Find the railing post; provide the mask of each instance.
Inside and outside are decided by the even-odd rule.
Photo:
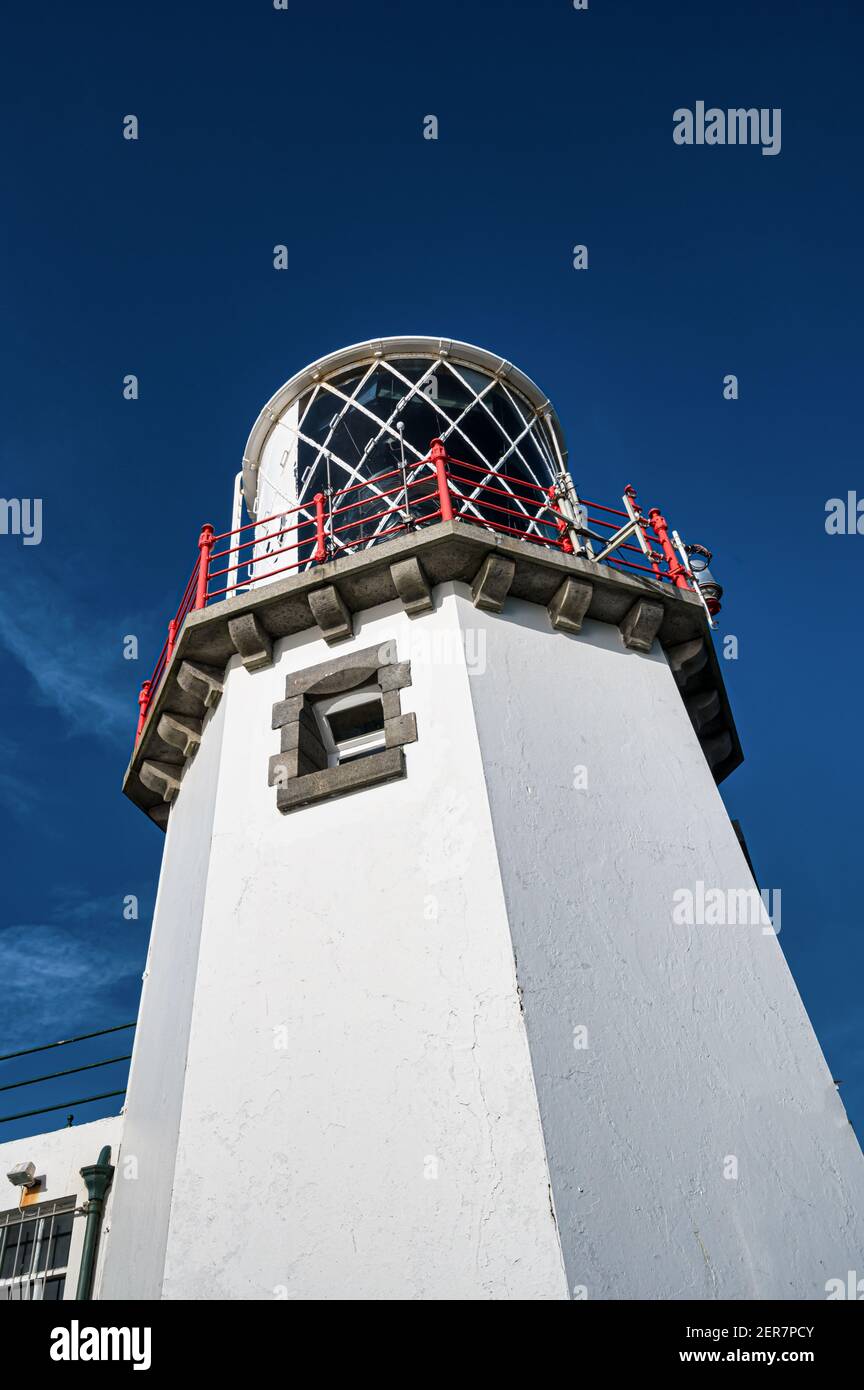
[[[201,609],[206,606],[209,572],[210,556],[214,539],[214,529],[211,524],[207,523],[202,526],[199,538],[199,562],[195,602],[195,610]]]
[[[561,548],[564,553],[574,553],[574,545],[569,533],[569,527],[558,503],[557,485],[553,484],[547,490],[550,508],[555,516],[555,524],[561,540]]]
[[[314,496],[315,518],[315,527],[316,543],[313,558],[316,563],[322,563],[326,558],[327,551],[326,544],[324,494],[320,491]]]
[[[168,627],[168,633],[165,662],[166,667],[170,663],[173,653],[177,635],[178,625],[177,618],[170,620]]]
[[[655,558],[656,552],[646,532],[646,525],[639,506],[635,489],[631,484],[626,484],[624,491],[624,501],[630,515],[638,519],[640,523],[640,531],[642,539],[641,544],[643,551],[650,560],[652,569],[657,578],[661,577],[660,567]]]
[[[556,478],[556,497],[559,510],[565,521],[572,546],[572,553],[580,557],[592,556],[594,551],[588,536],[580,534],[581,530],[587,529],[587,511],[580,501],[572,477],[563,467]]]
[[[668,523],[657,507],[649,509],[648,519],[651,526],[659,539],[664,556],[666,560],[670,578],[677,587],[686,589],[690,588],[685,569],[680,562],[668,534]]]
[[[430,456],[432,464],[435,469],[441,517],[442,521],[452,521],[454,516],[447,472],[447,454],[442,441],[436,438],[431,442],[430,451]]]
[[[142,684],[138,699],[139,711],[139,717],[136,732],[136,743],[140,738],[148,713],[151,684],[150,680],[145,680]]]

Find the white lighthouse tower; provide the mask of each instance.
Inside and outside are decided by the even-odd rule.
[[[142,693],[142,719],[124,790],[165,832],[165,848],[105,1249],[101,1297],[165,1299],[819,1299],[862,1260],[864,1161],[716,786],[742,758],[709,628],[717,592],[658,510],[643,514],[631,489],[612,507],[586,506],[567,474],[564,438],[552,405],[525,375],[490,352],[433,337],[366,342],[314,363],[280,389],[255,421],[242,466],[246,509],[222,537],[204,527],[197,561],[153,678]]]

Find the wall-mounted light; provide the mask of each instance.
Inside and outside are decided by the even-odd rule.
[[[36,1185],[36,1170],[33,1162],[22,1162],[17,1164],[7,1173],[7,1177],[12,1185],[30,1189]]]
[[[708,567],[712,558],[712,552],[702,545],[690,544],[685,547],[690,560],[690,565],[699,588],[704,596],[709,613],[713,616],[721,610],[720,600],[723,593],[723,588],[715,579]]]

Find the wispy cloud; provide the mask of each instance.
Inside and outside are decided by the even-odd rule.
[[[39,792],[26,765],[23,749],[7,736],[0,734],[0,806],[17,818],[27,818],[38,806],[40,799]]]
[[[0,643],[26,671],[36,686],[41,701],[59,711],[70,729],[104,738],[127,738],[134,715],[122,666],[121,631],[117,621],[102,617],[95,603],[87,604],[75,597],[43,570],[38,576],[14,574],[5,579],[0,601]]]
[[[52,924],[11,925],[0,931],[0,977],[3,981],[2,1051],[54,1041],[68,1033],[68,1020],[74,1016],[74,1032],[84,1031],[126,1021],[118,1016],[123,1006],[135,1008],[146,942],[136,924],[120,923],[112,940],[107,944],[103,922],[72,929]]]

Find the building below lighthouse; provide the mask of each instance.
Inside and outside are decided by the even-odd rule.
[[[568,471],[564,433],[550,401],[518,368],[469,344],[422,337],[382,339],[339,351],[296,374],[262,410],[248,440],[229,528],[202,527],[189,580],[142,700],[124,791],[166,841],[123,1116],[3,1146],[9,1165],[28,1158],[47,1177],[30,1204],[64,1197],[104,1144],[113,1150],[90,1291],[100,1299],[664,1299],[818,1299],[859,1264],[864,1232],[864,1160],[718,789],[743,757],[710,630],[720,597],[706,555],[627,486],[618,505],[587,503]],[[706,886],[756,910],[722,923],[680,904],[706,902]]]

